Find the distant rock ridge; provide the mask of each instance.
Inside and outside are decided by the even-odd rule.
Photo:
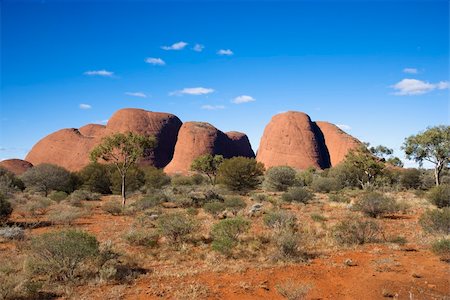
[[[115,112],[106,125],[88,124],[79,128],[62,129],[48,135],[35,144],[24,160],[34,166],[43,163],[52,163],[63,167],[71,171],[78,171],[89,163],[89,154],[92,149],[99,144],[104,137],[118,132],[132,132],[148,136],[156,136],[158,143],[157,147],[152,151],[146,151],[146,155],[140,163],[163,168],[168,173],[188,173],[193,160],[203,154],[219,154],[227,158],[238,156],[255,157],[247,135],[238,131],[223,132],[207,122],[187,122],[183,124],[177,116],[169,113],[154,112],[133,108],[125,108]],[[273,166],[286,165],[299,169],[305,169],[311,167],[322,169],[335,165],[342,161],[349,151],[360,145],[359,141],[347,134],[331,123],[323,122],[313,122],[307,114],[300,112],[291,111],[275,115],[266,127],[263,134],[256,158],[268,168]],[[20,162],[12,163],[19,169]]]
[[[33,167],[33,166],[30,162],[20,159],[8,159],[0,161],[0,167],[5,169],[15,174],[16,175],[20,175],[27,171],[29,169]]]

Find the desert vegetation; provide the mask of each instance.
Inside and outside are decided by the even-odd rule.
[[[312,295],[321,295],[320,280],[303,279],[282,275],[290,270],[301,272],[317,264],[317,273],[358,268],[363,272],[394,272],[400,267],[387,259],[386,254],[401,259],[410,278],[418,279],[432,274],[414,267],[417,257],[432,265],[435,279],[440,285],[432,291],[437,296],[446,294],[444,270],[448,269],[450,224],[450,176],[448,170],[404,169],[380,156],[379,152],[392,153],[381,147],[375,149],[359,148],[350,152],[341,164],[326,170],[298,170],[287,166],[271,167],[265,171],[264,165],[251,158],[237,157],[225,159],[221,156],[204,155],[194,161],[189,174],[169,176],[160,169],[136,164],[144,153],[130,148],[142,147],[143,139],[132,137],[127,149],[134,161],[126,165],[119,159],[110,164],[106,163],[114,149],[128,143],[124,134],[92,152],[93,161],[102,158],[103,162],[94,162],[75,173],[51,164],[37,165],[19,177],[3,169],[0,173],[1,190],[0,197],[0,299],[13,299],[103,297],[133,297],[145,293],[146,297],[179,297],[183,294],[203,298],[218,296],[220,285],[209,282],[208,275],[210,271],[234,274],[243,281],[233,288],[236,293],[253,293],[260,296],[300,299]],[[274,274],[274,280],[249,283],[240,274],[252,274],[256,269],[263,274]],[[409,283],[402,277],[403,281],[390,287],[400,294]],[[126,291],[125,286],[140,286],[138,290]],[[378,295],[382,295],[385,288],[379,287]],[[410,292],[419,295],[420,289]]]

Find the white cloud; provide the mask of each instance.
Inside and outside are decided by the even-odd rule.
[[[188,43],[181,41],[176,43],[175,43],[170,46],[162,46],[161,48],[164,50],[181,50],[185,48],[188,44]]]
[[[166,64],[165,61],[160,58],[157,58],[149,57],[145,59],[145,62],[153,65],[158,65],[162,66]]]
[[[242,95],[237,97],[232,100],[232,103],[239,104],[251,102],[253,102],[257,100],[252,97],[247,95]]]
[[[80,103],[79,108],[85,110],[90,109],[93,107],[91,105],[87,104],[81,104]]]
[[[344,124],[336,124],[337,127],[343,130],[350,130],[352,129],[351,126]]]
[[[434,84],[427,82],[415,79],[404,79],[392,86],[391,87],[397,91],[393,94],[401,96],[408,95],[419,95],[427,93],[432,91],[436,89],[440,89],[441,90],[449,88],[449,82],[445,81],[442,81],[438,83]]]
[[[221,105],[205,105],[201,106],[201,109],[210,110],[218,110],[225,109],[225,106]]]
[[[234,54],[232,50],[228,49],[221,49],[217,51],[217,54],[220,55],[230,56]]]
[[[201,87],[195,87],[193,88],[185,88],[181,90],[176,91],[169,93],[170,96],[177,95],[185,95],[183,94],[192,95],[204,95],[209,94],[214,92],[214,89]]]
[[[418,70],[415,68],[404,68],[403,71],[404,73],[411,74],[418,74]]]
[[[93,76],[97,76],[112,77],[114,74],[115,73],[110,71],[104,70],[90,70],[92,71],[88,71],[84,72],[84,75]]]
[[[193,48],[191,49],[197,52],[202,52],[205,47],[204,45],[200,44],[195,44]]]
[[[145,93],[141,92],[126,92],[125,94],[129,96],[136,97],[145,98],[148,96]]]

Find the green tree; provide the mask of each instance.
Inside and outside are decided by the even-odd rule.
[[[277,167],[272,167],[268,169],[265,175],[264,185],[266,189],[274,191],[285,191],[296,183],[296,178],[297,174],[296,170],[291,167],[287,166],[275,166]]]
[[[109,166],[95,162],[84,167],[78,174],[78,176],[82,182],[82,186],[92,192],[104,194],[111,194],[111,182],[109,174]]]
[[[199,172],[204,174],[208,177],[211,184],[215,186],[216,182],[217,174],[219,166],[223,163],[224,159],[222,155],[215,155],[208,154],[197,157],[194,161],[193,161],[191,166],[191,170]]]
[[[440,125],[442,126],[431,127],[424,131],[406,138],[402,148],[405,152],[407,158],[418,162],[421,167],[424,161],[428,161],[434,165],[434,174],[436,187],[441,183],[441,171],[450,164],[450,126]]]
[[[377,159],[366,147],[362,146],[352,150],[346,155],[344,163],[350,168],[354,168],[354,174],[360,186],[365,189],[373,185],[377,177],[383,173],[384,164]]]
[[[100,144],[91,151],[90,156],[92,162],[96,162],[100,159],[112,164],[115,166],[121,177],[121,185],[122,205],[125,206],[126,202],[126,181],[127,171],[136,164],[138,160],[144,155],[145,151],[152,149],[156,146],[156,139],[153,137],[148,137],[130,132],[126,133],[118,133],[105,137]]]
[[[218,170],[218,176],[221,183],[222,183],[232,190],[241,191],[255,188],[259,184],[261,183],[264,172],[264,165],[252,158],[240,157],[233,157],[233,158],[225,160],[220,166]]]
[[[377,145],[379,146],[368,148],[371,153],[382,160],[382,161],[387,163],[393,166],[399,167],[403,167],[403,162],[398,157],[394,156],[393,157],[394,150],[385,146],[381,145]],[[369,143],[366,143],[367,147],[369,147]]]
[[[51,164],[40,164],[26,171],[21,177],[22,180],[27,188],[31,188],[37,191],[44,193],[46,197],[51,190],[62,191],[69,193],[73,191],[75,183],[74,180],[74,176],[68,171],[62,167]]]

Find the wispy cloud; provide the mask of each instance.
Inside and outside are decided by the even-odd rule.
[[[85,110],[90,109],[93,107],[91,105],[87,104],[81,104],[80,103],[79,108]]]
[[[221,49],[217,51],[218,56],[219,55],[230,56],[234,54],[232,50],[228,49]]]
[[[403,71],[404,73],[411,74],[418,74],[418,70],[415,68],[404,68]]]
[[[109,71],[105,70],[92,70],[84,72],[84,75],[92,76],[96,76],[111,77],[114,75],[114,72]]]
[[[404,79],[399,82],[391,86],[391,88],[395,89],[394,95],[402,96],[409,95],[419,95],[427,93],[437,89],[439,90],[448,89],[449,87],[449,81],[443,81],[436,83],[431,83],[415,79]]]
[[[126,92],[125,94],[129,96],[135,97],[146,98],[147,98],[147,95],[145,93],[141,92]]]
[[[157,65],[162,66],[166,64],[165,61],[160,58],[149,57],[145,59],[145,62],[153,65]]]
[[[351,126],[344,124],[336,124],[337,127],[343,130],[351,130],[352,128]]]
[[[166,50],[181,50],[185,48],[188,44],[188,43],[181,41],[176,43],[175,43],[170,46],[162,46],[161,49]]]
[[[225,109],[225,106],[221,105],[205,105],[201,106],[201,109],[208,110],[218,110]]]
[[[239,104],[251,102],[253,102],[257,100],[251,96],[245,95],[240,95],[232,100],[232,103]]]
[[[93,122],[93,123],[98,124],[102,124],[102,125],[106,124],[109,120],[110,119],[107,119],[103,120],[98,120]]]
[[[214,89],[210,88],[198,87],[195,87],[191,88],[185,88],[181,90],[176,91],[169,93],[170,96],[177,95],[185,95],[183,94],[190,95],[204,95],[209,94],[214,92]]]
[[[204,45],[200,44],[195,44],[193,48],[191,49],[197,52],[202,52],[205,47]]]

